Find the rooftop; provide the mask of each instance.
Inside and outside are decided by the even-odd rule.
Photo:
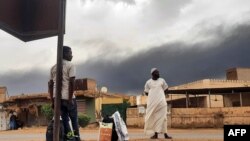
[[[169,92],[167,93],[174,94],[187,94],[185,93],[192,94],[206,94],[211,93],[209,94],[222,93],[229,93],[246,92],[250,92],[250,81],[238,80],[227,80],[209,79],[204,79],[202,80],[196,81],[189,83],[177,86],[171,87],[169,88]]]

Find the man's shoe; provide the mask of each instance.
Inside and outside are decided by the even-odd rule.
[[[166,139],[172,139],[172,137],[170,135],[169,137],[167,133],[164,133],[165,140]]]
[[[155,135],[154,135],[149,139],[158,139],[158,134],[156,132]]]

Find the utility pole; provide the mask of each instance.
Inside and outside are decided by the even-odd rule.
[[[63,39],[65,31],[66,0],[21,0],[23,1],[17,0],[0,0],[0,29],[8,33],[25,42],[54,36],[58,35],[57,55],[56,91],[54,113],[53,137],[53,141],[59,141],[60,121],[61,94],[62,84],[62,71]]]
[[[56,82],[56,92],[55,101],[54,114],[53,137],[53,141],[59,141],[60,122],[60,117],[61,113],[60,111],[61,103],[61,99],[62,81],[62,68],[63,50],[64,33],[65,27],[65,20],[66,0],[58,0],[59,4],[59,9],[58,28],[58,36],[57,53],[57,57]]]

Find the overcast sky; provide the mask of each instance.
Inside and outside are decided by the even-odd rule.
[[[162,77],[165,78],[169,86],[173,86],[198,80],[207,78],[216,79],[225,79],[225,71],[230,68],[235,67],[250,67],[250,0],[67,0],[66,33],[64,39],[64,44],[72,47],[74,57],[72,61],[76,66],[77,73],[76,78],[91,78],[97,80],[98,87],[107,86],[109,92],[113,92],[131,94],[140,94],[143,90],[144,85],[146,80],[150,78],[150,70],[153,66],[159,68]],[[0,29],[0,44],[1,48],[0,57],[0,86],[7,86],[9,95],[47,92],[47,82],[49,78],[49,71],[51,66],[56,63],[57,37],[53,37],[29,42],[23,42],[8,34]]]

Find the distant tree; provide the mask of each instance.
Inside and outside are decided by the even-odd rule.
[[[51,120],[53,117],[53,109],[52,109],[50,104],[45,104],[43,105],[42,105],[41,109],[41,113],[45,116],[47,120]]]
[[[87,115],[83,114],[79,114],[78,117],[78,121],[80,126],[82,127],[86,127],[89,123],[91,118]]]

